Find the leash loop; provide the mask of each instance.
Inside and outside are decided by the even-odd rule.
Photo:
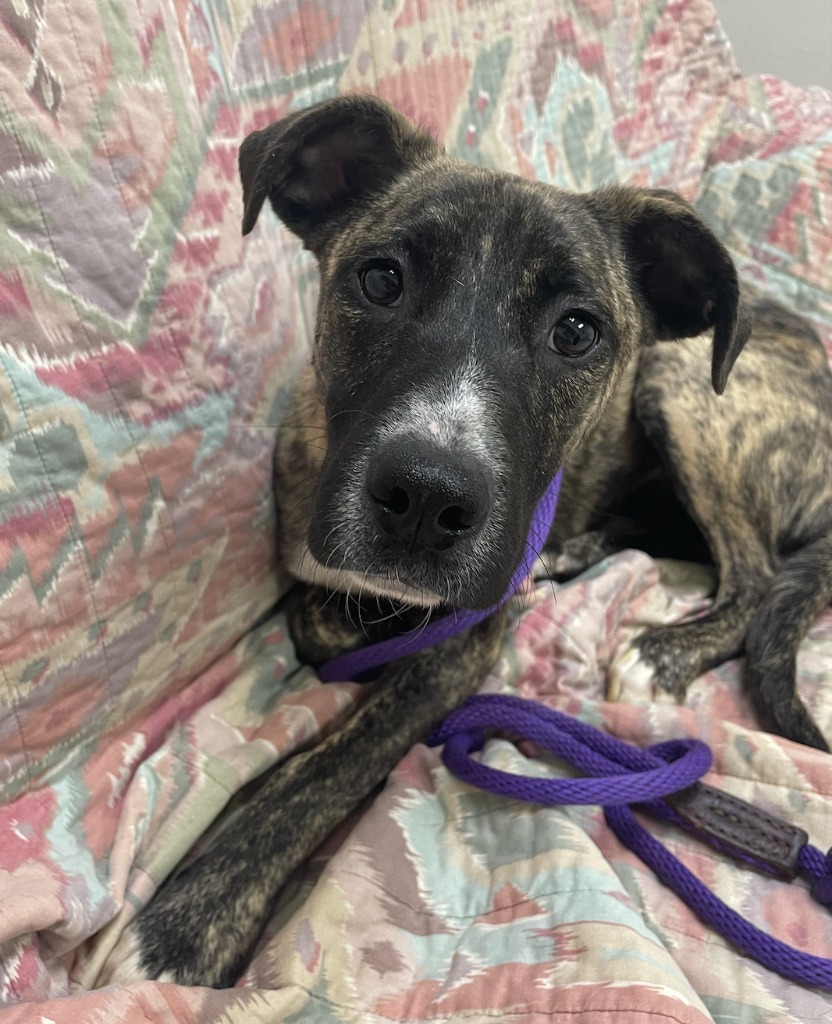
[[[676,740],[641,750],[543,705],[506,695],[479,695],[451,714],[429,741],[433,744],[445,743],[442,758],[449,770],[480,789],[546,805],[600,803],[607,822],[620,841],[640,858],[701,919],[741,951],[770,970],[800,984],[832,990],[832,960],[799,951],[762,931],[724,903],[637,821],[630,804],[688,828],[672,801],[661,799],[693,784],[713,793],[719,792],[696,781],[711,767],[711,751],[697,740]],[[488,729],[531,740],[594,778],[546,780],[499,771],[471,758],[472,752],[483,747]],[[805,841],[805,833],[791,830],[804,840],[795,857],[795,869],[810,882],[811,895],[821,904],[832,907],[832,850],[826,855]],[[780,861],[740,853],[739,858],[762,870],[783,869]],[[695,835],[719,849],[731,851],[730,845],[695,827]],[[734,797],[734,802],[745,807],[752,822],[760,812]],[[626,785],[628,779],[638,780],[631,792]]]

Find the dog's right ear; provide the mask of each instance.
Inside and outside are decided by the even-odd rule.
[[[436,142],[385,102],[369,96],[348,96],[321,102],[249,135],[240,146],[239,162],[244,208],[242,234],[251,232],[267,197],[279,218],[313,251],[319,248],[330,227],[360,208],[361,201],[381,192],[408,167],[437,155],[442,152]]]
[[[690,205],[675,193],[656,189],[638,189],[616,186],[593,193],[592,201],[617,225],[632,277],[652,315],[653,335],[658,341],[690,337],[713,330],[712,382],[715,392],[722,395],[730,370],[751,332],[751,319],[743,303],[736,268],[727,250]]]

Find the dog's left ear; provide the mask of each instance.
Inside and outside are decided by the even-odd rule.
[[[360,211],[367,200],[381,193],[408,168],[442,154],[437,142],[388,104],[372,96],[352,95],[324,101],[296,112],[262,130],[251,133],[239,147],[239,168],[243,191],[243,235],[251,231],[267,198],[280,219],[314,252],[319,250],[332,229]]]
[[[713,328],[712,383],[717,394],[723,394],[729,373],[751,331],[751,319],[742,302],[736,268],[727,250],[690,205],[679,196],[669,191],[614,188],[596,193],[595,199],[620,228],[622,242],[636,286],[653,314],[654,337],[660,341],[694,336]]]

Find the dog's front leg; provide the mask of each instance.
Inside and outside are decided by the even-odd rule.
[[[273,899],[290,874],[383,779],[413,744],[426,738],[443,717],[478,688],[496,659],[505,621],[499,612],[470,631],[390,667],[347,723],[320,745],[280,766],[202,857],[164,886],[150,905],[123,934],[98,983],[127,983],[152,977],[192,985],[229,986],[241,973],[268,917]]]

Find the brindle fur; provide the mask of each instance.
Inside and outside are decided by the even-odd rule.
[[[411,629],[424,619],[424,605],[488,606],[503,591],[519,556],[535,503],[559,464],[566,470],[551,547],[573,574],[619,544],[613,527],[623,499],[640,483],[663,475],[705,535],[719,571],[720,587],[711,613],[693,622],[651,631],[638,641],[641,660],[659,685],[680,697],[698,673],[747,649],[749,683],[763,714],[790,738],[824,748],[826,744],[795,693],[795,654],[807,624],[832,595],[832,379],[820,341],[803,320],[770,301],[750,299],[756,325],[749,343],[750,317],[727,252],[683,201],[669,193],[615,188],[583,196],[451,160],[426,136],[378,100],[353,97],[321,104],[249,137],[241,150],[245,232],[252,229],[265,200],[318,257],[321,281],[313,370],[303,376],[277,442],[276,484],[284,559],[306,583],[289,598],[290,621],[300,655],[313,663],[372,639]],[[169,882],[122,938],[101,981],[161,977],[193,984],[227,985],[237,977],[261,931],[276,891],[330,830],[379,784],[399,758],[481,683],[497,655],[504,617],[499,613],[467,634],[389,666],[352,718],[321,744],[281,765],[203,857]],[[436,389],[466,361],[477,360],[491,496],[486,528],[442,554],[395,549],[362,497],[361,474],[392,415],[410,401],[417,382]],[[392,250],[407,268],[409,292],[402,311],[364,309],[349,290],[361,261]],[[603,326],[604,342],[590,358],[569,362],[546,353],[546,329],[565,306],[589,309]],[[457,425],[463,442],[478,444],[463,416]]]

